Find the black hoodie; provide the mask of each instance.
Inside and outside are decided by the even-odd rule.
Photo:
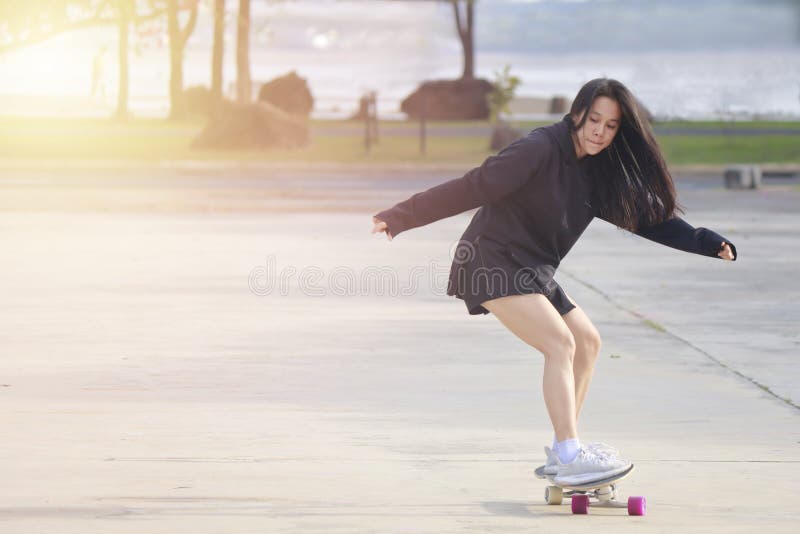
[[[567,114],[562,121],[533,130],[461,177],[435,186],[375,215],[387,224],[387,230],[393,238],[404,231],[479,207],[463,235],[451,269],[448,294],[478,302],[504,295],[534,292],[548,294],[555,286],[552,278],[558,266],[594,217],[602,217],[592,203],[592,190],[595,185],[585,170],[588,158],[577,159]],[[736,260],[736,248],[729,240],[706,228],[694,228],[678,216],[656,225],[640,227],[635,233],[650,240],[681,250],[719,259],[723,241],[729,244]],[[480,291],[463,282],[479,267],[499,270],[507,275],[507,286]],[[514,289],[522,269],[531,274],[537,283]],[[482,307],[475,313],[487,313]],[[467,303],[471,314],[474,307]]]

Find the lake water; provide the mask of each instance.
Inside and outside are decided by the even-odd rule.
[[[549,97],[557,94],[572,97],[586,80],[601,76],[614,77],[627,84],[656,115],[666,117],[709,118],[742,115],[782,118],[800,117],[800,9],[794,2],[712,1],[638,2],[615,0],[604,2],[514,1],[479,1],[477,11],[477,75],[489,78],[506,63],[522,81],[519,96]],[[335,2],[322,0],[253,5],[252,44],[252,77],[256,84],[295,69],[308,80],[316,100],[315,115],[322,117],[345,116],[355,109],[358,97],[366,90],[378,90],[380,110],[384,116],[398,116],[399,102],[423,80],[458,77],[461,71],[461,53],[450,6],[436,2]],[[0,113],[27,113],[102,114],[113,108],[116,90],[115,30],[109,27],[59,37],[42,45],[0,56]],[[131,108],[137,115],[164,115],[168,106],[168,49],[160,20],[137,29],[131,64]],[[205,1],[185,54],[185,85],[209,84],[212,17]],[[226,90],[233,94],[235,75],[235,10],[228,13],[225,65]],[[103,56],[105,97],[89,98],[93,62],[103,44],[110,50]]]

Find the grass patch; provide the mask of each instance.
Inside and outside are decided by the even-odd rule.
[[[739,130],[791,130],[795,131],[800,130],[800,121],[659,121],[652,124],[657,134],[660,129],[680,129],[698,132],[709,130],[736,131]],[[553,121],[517,121],[511,120],[510,123],[514,126],[521,129],[530,129],[544,125],[551,124]]]
[[[707,136],[660,136],[659,142],[669,164],[719,164],[742,163],[761,163],[768,162],[777,163],[800,162],[800,139],[794,135],[732,136],[719,135]]]
[[[719,130],[748,130],[771,129],[800,130],[800,122],[796,121],[704,121],[700,122],[690,121],[666,121],[662,122],[658,122],[654,125],[656,129],[661,128],[682,128],[694,130],[705,130],[710,129]]]
[[[323,136],[312,133],[311,145],[300,149],[244,150],[196,150],[189,146],[200,129],[184,125],[161,129],[136,125],[132,127],[109,125],[103,128],[71,128],[70,131],[21,129],[13,132],[0,127],[0,158],[43,159],[129,159],[139,161],[183,160],[286,161],[346,163],[463,163],[465,168],[478,164],[492,153],[488,148],[488,139],[482,136],[450,137],[429,137],[425,156],[420,153],[417,137],[398,136],[384,139],[367,153],[360,135]]]
[[[293,150],[197,150],[190,148],[191,141],[204,127],[205,121],[201,118],[178,121],[159,119],[133,119],[122,123],[107,119],[53,119],[0,117],[0,158],[31,159],[115,159],[145,161],[185,160],[341,163],[452,163],[462,165],[465,170],[482,162],[491,152],[488,148],[488,134],[475,132],[489,125],[483,121],[436,121],[428,123],[431,128],[446,128],[450,130],[469,127],[463,135],[445,136],[428,135],[427,154],[423,155],[419,151],[418,123],[413,121],[398,122],[383,121],[379,127],[396,131],[408,131],[408,135],[387,135],[367,154],[364,148],[361,123],[349,121],[311,121],[312,143],[306,148]],[[669,164],[800,163],[800,143],[796,135],[739,136],[711,135],[667,135],[658,137]],[[800,123],[736,123],[733,127],[773,127],[777,125],[800,129]],[[662,125],[688,125],[693,128],[712,128],[726,123],[676,123],[662,123]],[[525,131],[546,123],[518,121],[514,124]]]

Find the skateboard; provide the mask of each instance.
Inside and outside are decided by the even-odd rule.
[[[571,509],[573,514],[588,514],[590,503],[592,507],[627,508],[629,515],[642,516],[646,514],[646,501],[644,496],[630,496],[626,504],[617,500],[617,482],[630,475],[634,468],[633,464],[629,469],[612,477],[586,484],[580,485],[559,486],[554,483],[554,475],[544,475],[544,466],[538,467],[535,471],[536,478],[545,479],[551,484],[545,488],[545,501],[550,505],[560,505],[564,498],[569,498],[571,502]]]

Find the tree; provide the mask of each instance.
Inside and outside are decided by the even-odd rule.
[[[494,71],[495,79],[493,84],[494,88],[492,92],[486,96],[490,111],[490,122],[496,124],[499,119],[501,113],[509,113],[509,104],[513,100],[516,89],[521,83],[520,78],[510,74],[510,65],[506,64],[502,71]]]
[[[251,86],[250,61],[249,47],[250,33],[250,0],[239,0],[239,11],[237,21],[237,101],[244,103],[249,103],[251,99]]]
[[[474,5],[477,0],[436,0],[452,4],[457,34],[461,43],[463,52],[463,67],[461,79],[474,79],[474,72],[475,66],[474,55],[474,30],[475,24]],[[416,0],[419,1],[431,1],[429,0]]]
[[[212,68],[211,97],[212,105],[215,109],[222,101],[223,75],[224,39],[225,13],[225,0],[214,0],[214,31],[212,57]]]
[[[114,25],[118,27],[118,53],[119,75],[117,98],[117,107],[114,115],[118,118],[126,118],[128,113],[129,75],[129,37],[130,27],[162,16],[165,11],[157,8],[153,0],[149,2],[150,12],[139,13],[136,0],[28,0],[24,3],[0,2],[0,53],[8,52],[32,45],[42,43],[53,37],[68,32],[87,28]]]
[[[129,94],[129,34],[131,21],[135,14],[135,0],[116,0],[118,32],[118,61],[119,73],[117,99],[117,108],[115,112],[115,118],[122,120],[127,118],[129,114],[128,106]]]
[[[57,35],[70,31],[113,24],[118,27],[118,53],[119,75],[116,118],[128,117],[130,27],[167,14],[170,48],[170,117],[182,117],[185,112],[182,99],[183,81],[182,61],[186,42],[196,26],[198,5],[197,0],[146,0],[148,10],[143,12],[137,0],[28,0],[22,4],[15,2],[0,2],[0,53],[43,42]],[[178,14],[180,10],[189,10],[189,19],[184,28],[180,26]]]
[[[57,35],[70,31],[91,27],[117,23],[114,7],[109,0],[28,0],[24,2],[0,2],[0,53],[8,52],[45,41]]]
[[[463,64],[462,79],[474,79],[474,6],[475,0],[449,0],[453,7],[457,32],[462,45],[463,53]]]
[[[183,56],[186,44],[196,26],[198,11],[198,0],[184,0],[180,7],[178,0],[166,0],[167,21],[170,49],[170,112],[169,117],[173,119],[183,118],[186,114],[186,109],[183,97]],[[189,9],[189,19],[184,27],[180,27],[179,14],[179,8]]]

